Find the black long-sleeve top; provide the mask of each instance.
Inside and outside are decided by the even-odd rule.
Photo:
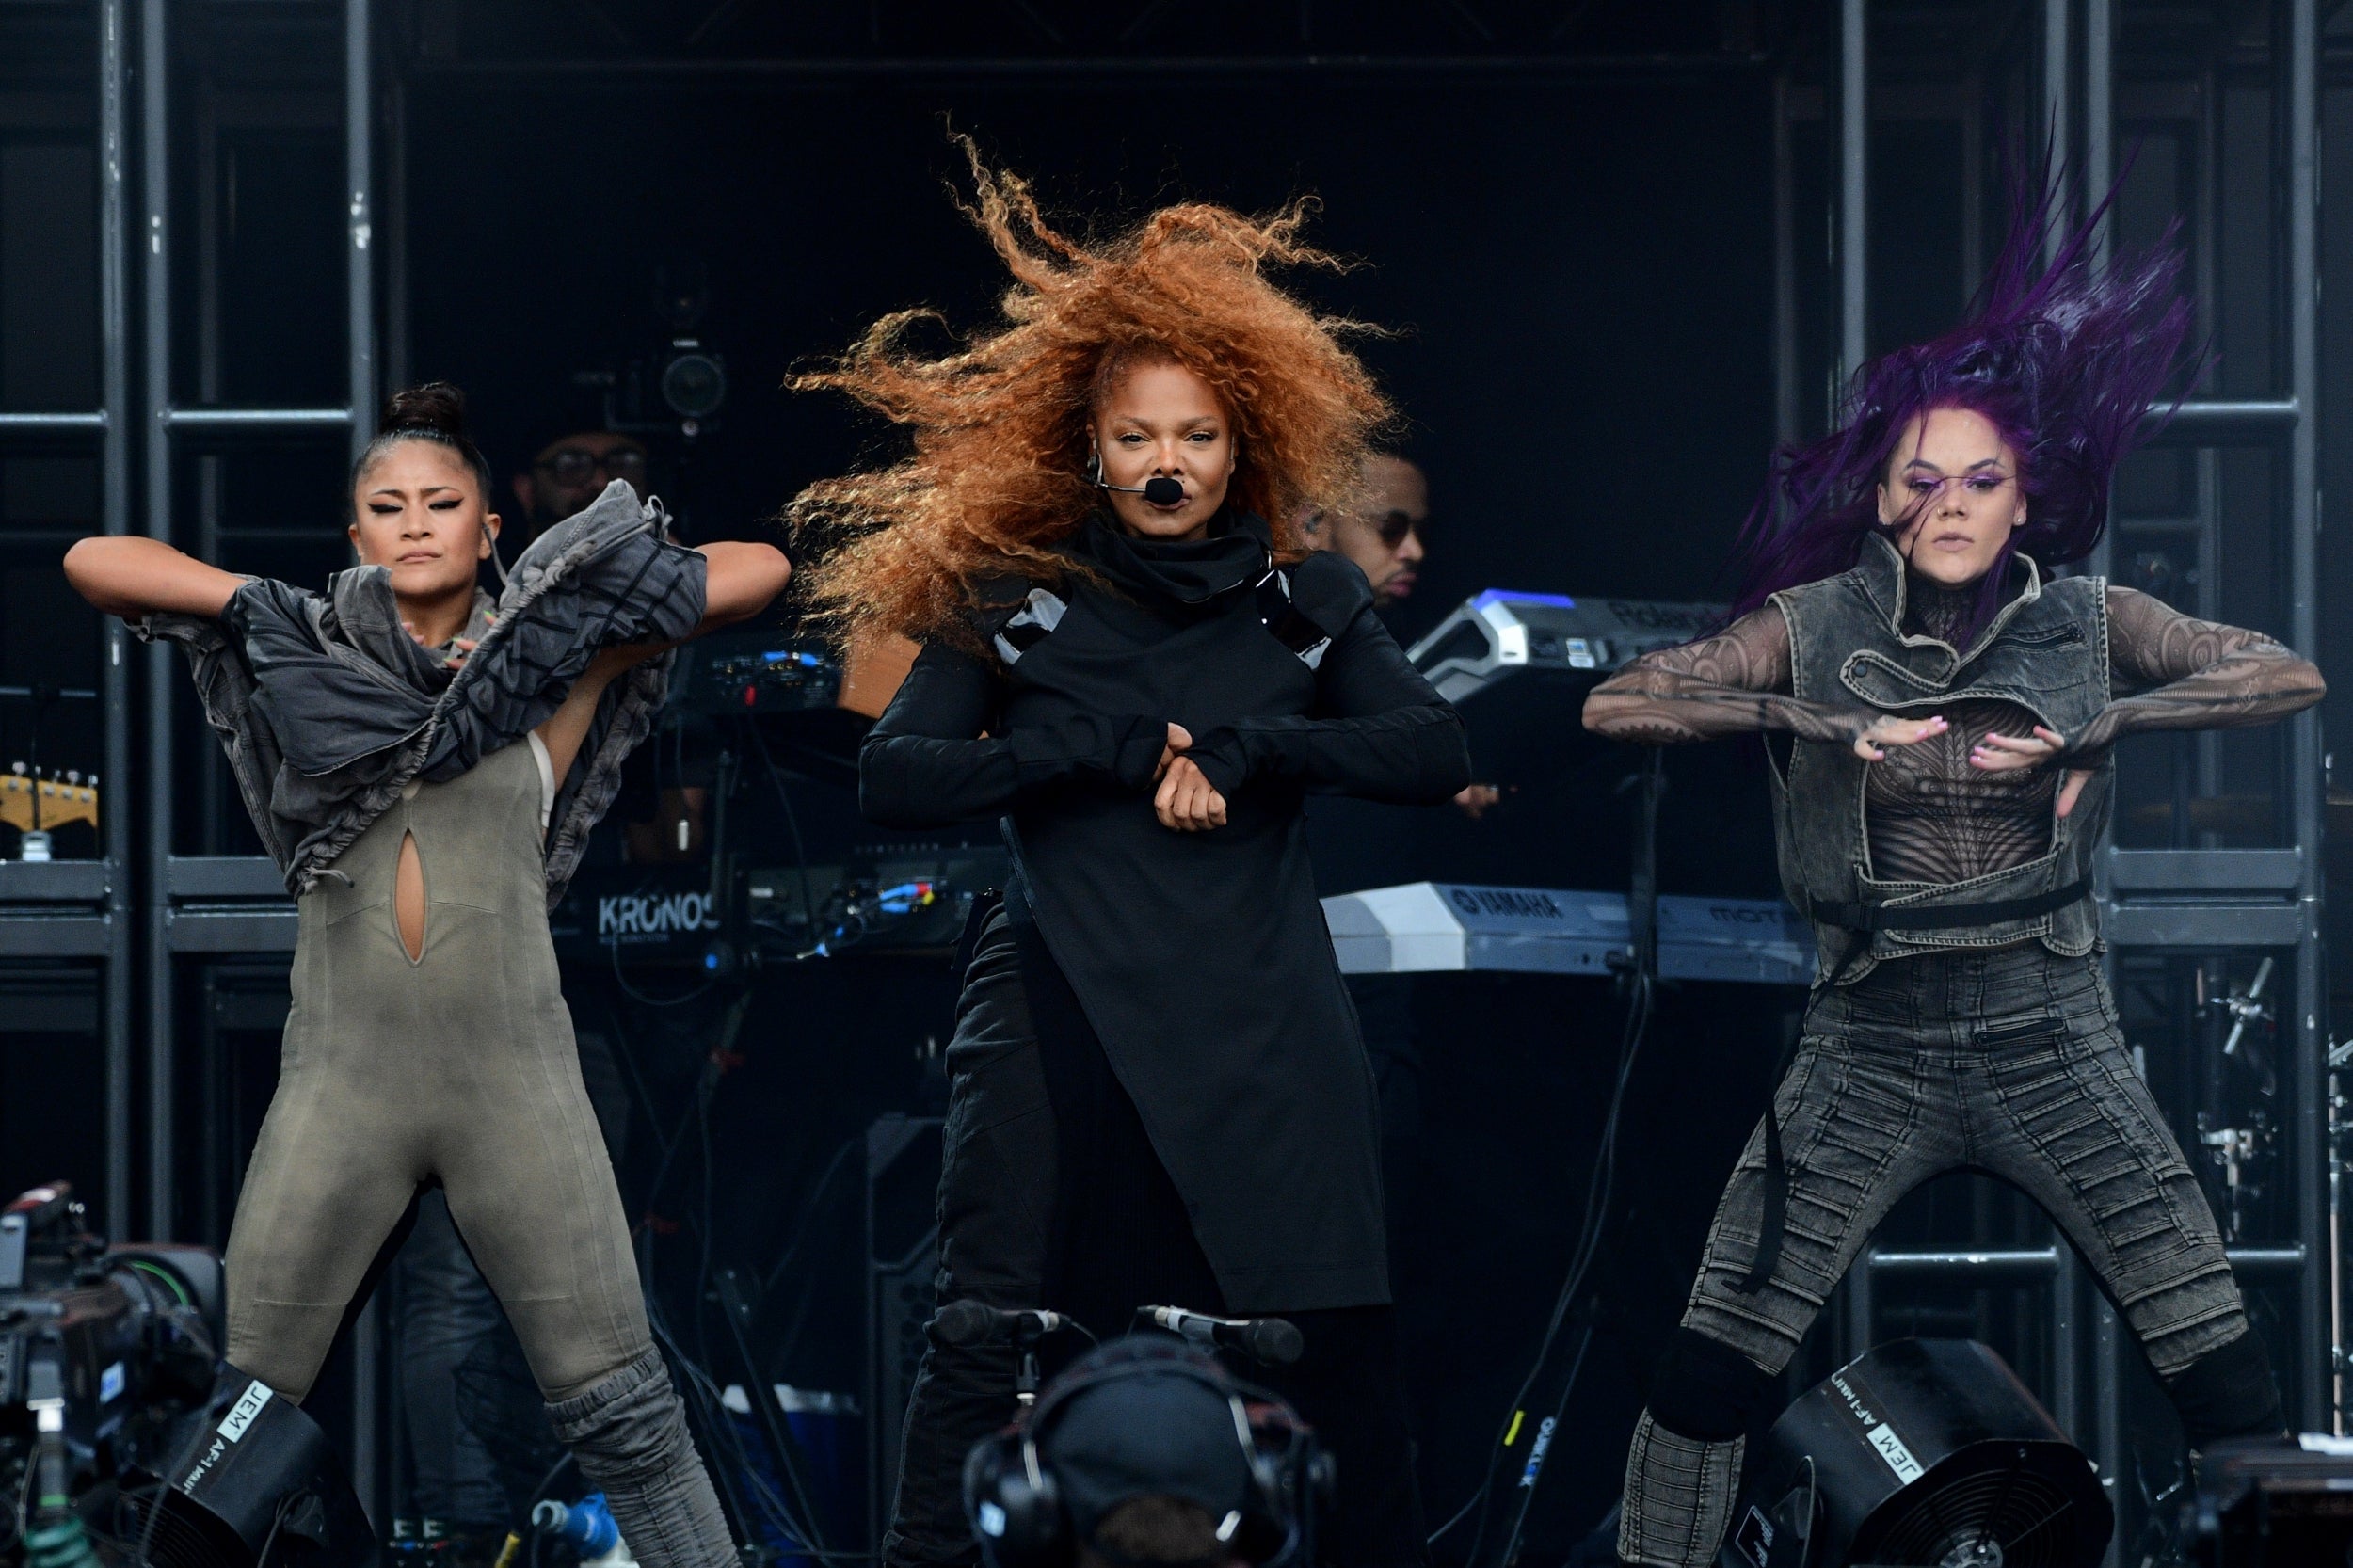
[[[1098,513],[1068,547],[1078,568],[1049,591],[1013,584],[976,627],[987,652],[929,645],[861,752],[861,807],[877,824],[916,828],[1000,811],[1029,906],[1190,1211],[1230,1308],[1246,1313],[1365,1304],[1387,1300],[1373,1092],[1308,868],[1302,805],[1310,789],[1406,803],[1440,803],[1468,781],[1461,720],[1411,666],[1376,617],[1363,575],[1338,555],[1316,555],[1273,576],[1264,522],[1238,515],[1196,545],[1133,541]],[[1172,720],[1195,737],[1190,754],[1228,803],[1226,826],[1194,834],[1161,827],[1152,809],[1152,775]]]

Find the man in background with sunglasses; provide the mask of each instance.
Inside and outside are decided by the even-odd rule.
[[[1361,568],[1373,591],[1378,610],[1385,612],[1410,596],[1424,552],[1421,536],[1430,515],[1428,480],[1417,464],[1394,455],[1377,454],[1366,465],[1364,497],[1360,511],[1351,515],[1311,514],[1304,520],[1303,529],[1314,548],[1337,552]]]
[[[1350,514],[1309,513],[1301,520],[1302,530],[1312,548],[1338,552],[1360,568],[1373,591],[1376,611],[1385,618],[1412,594],[1425,552],[1423,538],[1430,518],[1429,483],[1423,471],[1411,460],[1390,454],[1374,454],[1367,463],[1360,508]],[[1499,791],[1493,785],[1474,782],[1454,797],[1453,805],[1474,820],[1498,802]],[[1373,884],[1354,883],[1351,887],[1319,886],[1326,895]]]

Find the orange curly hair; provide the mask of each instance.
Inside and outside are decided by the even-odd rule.
[[[905,344],[910,326],[940,316],[920,309],[886,315],[835,363],[793,376],[794,390],[837,389],[911,431],[913,454],[889,467],[818,482],[794,498],[785,516],[814,563],[800,578],[807,606],[845,642],[874,632],[962,638],[979,582],[1000,573],[1053,583],[1073,568],[1055,549],[1099,500],[1087,475],[1088,426],[1098,402],[1136,365],[1171,360],[1201,376],[1224,403],[1239,440],[1231,502],[1270,520],[1282,559],[1305,553],[1294,520],[1307,511],[1343,509],[1358,485],[1369,438],[1391,419],[1391,408],[1342,338],[1376,329],[1317,313],[1266,280],[1271,264],[1344,269],[1346,263],[1300,240],[1312,198],[1258,219],[1203,202],[1164,207],[1108,245],[1080,245],[1048,224],[1026,181],[987,168],[969,138],[956,137],[970,161],[977,200],[965,209],[1012,274],[1000,328],[941,358],[923,357]]]

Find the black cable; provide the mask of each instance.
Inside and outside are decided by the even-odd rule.
[[[1589,1320],[1548,1423],[1556,1433],[1564,1416],[1578,1376],[1592,1344],[1596,1326]],[[1522,1507],[1514,1516],[1512,1528],[1498,1560],[1507,1565],[1516,1561],[1525,1526],[1533,1499],[1533,1490],[1541,1475],[1541,1471],[1525,1477],[1523,1485],[1529,1493],[1527,1506]],[[1536,1463],[1531,1450],[1531,1464]]]
[[[669,1146],[663,1139],[651,1093],[644,1080],[628,1035],[627,1027],[617,1008],[609,1022],[616,1040],[615,1053],[624,1068],[629,1081],[628,1085],[646,1119],[648,1132],[656,1138],[659,1150],[666,1157]]]
[[[1488,1533],[1499,1463],[1525,1415],[1526,1402],[1535,1389],[1600,1249],[1615,1179],[1617,1144],[1626,1093],[1654,1007],[1656,972],[1656,828],[1657,803],[1664,787],[1662,758],[1655,750],[1643,760],[1638,795],[1628,909],[1630,944],[1626,1008],[1615,1080],[1588,1186],[1578,1235],[1566,1277],[1529,1369],[1509,1403],[1479,1487],[1462,1508],[1427,1539],[1433,1544],[1477,1507],[1478,1524],[1465,1560],[1475,1566]],[[1502,1562],[1509,1564],[1534,1494],[1531,1485],[1515,1514]],[[1582,1345],[1565,1381],[1560,1404],[1562,1411],[1585,1356]]]
[[[797,1554],[826,1560],[864,1560],[872,1554],[831,1551],[818,1546],[819,1535],[812,1527],[794,1515],[791,1507],[754,1466],[715,1379],[680,1346],[665,1318],[657,1311],[650,1314],[655,1334],[684,1375],[687,1387],[714,1451],[732,1455],[733,1465],[721,1465],[722,1474],[729,1471],[754,1488],[769,1520],[795,1542]],[[776,1464],[813,1517],[813,1508],[788,1455],[775,1455]],[[750,1516],[737,1497],[738,1516],[749,1524]],[[747,1400],[756,1392],[746,1388]]]
[[[809,872],[809,865],[796,810],[784,779],[766,745],[756,720],[747,719],[745,723],[765,773],[777,795],[793,849],[796,869],[803,897],[802,907],[810,936],[814,938],[818,926],[818,916]]]
[[[1659,753],[1652,750],[1632,786],[1639,790],[1633,831],[1633,868],[1626,904],[1629,968],[1626,974],[1626,1023],[1619,1033],[1619,1064],[1586,1192],[1586,1203],[1567,1272],[1528,1371],[1511,1400],[1477,1491],[1429,1539],[1433,1544],[1478,1507],[1478,1526],[1465,1559],[1475,1564],[1487,1537],[1499,1463],[1528,1414],[1528,1403],[1599,1254],[1617,1176],[1617,1137],[1626,1105],[1626,1089],[1649,1029],[1657,978],[1657,899],[1659,895],[1657,852],[1659,800],[1667,782]],[[1504,1559],[1508,1564],[1535,1492],[1531,1487],[1515,1518]],[[1567,1382],[1573,1386],[1585,1357],[1580,1348]],[[1562,1389],[1562,1411],[1567,1407],[1567,1389]]]
[[[805,1549],[801,1555],[828,1560],[868,1556],[824,1551],[812,1524],[805,1524],[754,1469],[715,1380],[679,1340],[653,1289],[653,1236],[649,1226],[640,1239],[640,1269],[650,1329],[682,1376],[713,1453],[721,1461],[714,1473],[737,1521],[750,1528],[755,1519],[736,1483],[739,1479],[751,1486],[761,1513]],[[701,1245],[695,1302],[696,1336],[705,1333],[701,1291],[708,1270],[712,1233],[708,1206],[712,1188],[708,1116],[709,1098],[715,1088],[715,1064],[707,1063],[665,1152],[646,1203],[649,1210],[666,1180],[692,1117],[699,1123],[704,1181],[704,1212],[697,1239]],[[816,1512],[790,1453],[778,1453],[774,1460],[812,1522]],[[748,994],[731,1011],[721,1033],[720,1050],[734,1039],[748,1005]],[[759,1371],[746,1352],[747,1400],[759,1394]]]
[[[759,1283],[763,1296],[775,1288],[776,1283],[795,1256],[817,1212],[835,1177],[846,1167],[850,1155],[862,1145],[863,1138],[862,1134],[844,1141],[837,1150],[814,1187],[791,1237],[776,1262]]]
[[[1575,1300],[1598,1253],[1607,1208],[1613,1191],[1617,1140],[1627,1085],[1647,1029],[1652,1003],[1652,986],[1648,974],[1637,974],[1633,979],[1616,1080],[1589,1182],[1578,1241],[1573,1252],[1569,1272],[1526,1376],[1506,1407],[1485,1476],[1470,1499],[1429,1540],[1433,1544],[1477,1506],[1480,1523],[1465,1560],[1475,1561],[1488,1530],[1497,1461],[1505,1449],[1515,1415],[1524,1418],[1525,1403],[1541,1375]]]
[[[643,1005],[658,1008],[669,1008],[686,1005],[699,1000],[716,986],[718,980],[715,976],[691,990],[674,998],[658,998],[639,992],[628,982],[621,968],[617,932],[606,940],[614,981],[624,995]]]
[[[700,1231],[694,1295],[697,1348],[707,1359],[710,1353],[706,1331],[709,1314],[705,1307],[714,1243],[712,1211],[713,1192],[712,1138],[709,1097],[698,1095],[696,1100],[696,1137],[700,1160]]]

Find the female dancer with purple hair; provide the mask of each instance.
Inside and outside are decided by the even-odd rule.
[[[2110,803],[2109,752],[2122,734],[2265,724],[2319,700],[2317,669],[2263,634],[2182,616],[2150,597],[2089,577],[2046,578],[2040,564],[2081,559],[2101,535],[2113,469],[2140,435],[2150,401],[2180,365],[2188,322],[2170,252],[2096,267],[2080,231],[2037,273],[2054,203],[2026,198],[1972,319],[1942,339],[1893,352],[1858,373],[1843,429],[1783,455],[1748,531],[1749,571],[1733,623],[1719,635],[1639,660],[1593,693],[1584,722],[1609,736],[1660,745],[1757,731],[1791,737],[1772,769],[1780,862],[1787,895],[1817,929],[1820,968],[1793,1061],[1723,1192],[1686,1314],[1659,1368],[1630,1448],[1618,1550],[1625,1561],[1689,1568],[1714,1562],[1733,1508],[1751,1416],[1878,1221],[1920,1181],[1962,1166],[2008,1178],[2052,1213],[2119,1305],[2180,1413],[2191,1443],[2281,1429],[2283,1416],[2265,1349],[2250,1330],[2208,1205],[2126,1050],[2102,969],[2089,870]]]

